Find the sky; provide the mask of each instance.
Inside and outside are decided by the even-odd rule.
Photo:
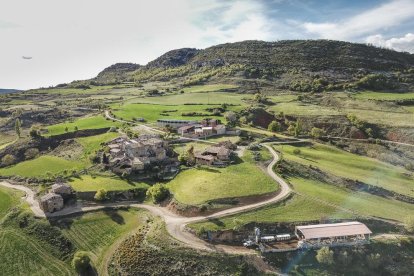
[[[222,43],[256,39],[270,41],[289,39],[329,39],[368,43],[378,46],[414,53],[414,0],[232,0],[51,0],[0,0],[0,88],[26,89],[50,86],[75,80],[92,78],[109,65],[119,62],[131,62],[143,65],[170,50],[184,47],[203,48]],[[23,55],[33,59],[22,59]]]

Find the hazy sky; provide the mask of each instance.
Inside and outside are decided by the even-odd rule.
[[[130,62],[145,64],[168,50],[185,47],[204,48],[215,44],[253,39],[270,41],[284,39],[322,38],[372,43],[381,46],[414,53],[414,0],[336,0],[257,0],[253,1],[186,0],[41,0],[0,0],[0,88],[12,88],[25,89],[53,85],[78,79],[85,79],[93,77],[104,68],[117,62]],[[22,56],[31,56],[31,60],[22,59]]]

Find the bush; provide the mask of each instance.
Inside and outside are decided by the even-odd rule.
[[[311,130],[311,136],[315,138],[319,138],[325,134],[324,130],[316,127],[313,127]]]
[[[272,121],[268,126],[268,130],[272,132],[276,132],[280,130],[280,124],[276,121]]]
[[[7,154],[2,158],[1,163],[3,166],[7,166],[11,165],[15,163],[16,159],[13,155],[9,154]]]
[[[149,188],[146,193],[147,197],[153,198],[152,199],[154,203],[158,203],[164,200],[168,197],[170,193],[168,189],[163,185],[159,183],[158,183]]]
[[[297,155],[301,153],[301,150],[297,148],[296,148],[293,150],[293,154]]]
[[[95,200],[99,201],[103,201],[107,199],[108,198],[108,194],[106,190],[105,189],[101,189],[97,191],[94,197]]]
[[[27,161],[27,159],[32,159],[36,157],[39,153],[39,150],[36,148],[30,148],[26,150],[24,154]]]
[[[316,258],[319,263],[329,265],[333,264],[334,262],[333,255],[334,257],[334,252],[327,247],[323,247],[317,251],[317,253]]]
[[[405,219],[404,224],[404,228],[410,233],[414,233],[414,215],[410,215],[412,216],[409,216]]]
[[[80,251],[76,252],[73,258],[72,263],[73,268],[79,273],[85,272],[90,266],[90,257],[89,257],[87,252],[83,251]]]

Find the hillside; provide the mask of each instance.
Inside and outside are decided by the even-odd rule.
[[[347,42],[324,40],[291,40],[278,42],[248,41],[223,44],[200,50],[189,48],[178,49],[170,51],[144,66],[137,65],[125,67],[125,64],[115,64],[102,71],[93,81],[103,84],[113,84],[127,81],[141,84],[150,81],[170,81],[174,79],[176,83],[183,85],[205,84],[211,82],[231,82],[251,86],[251,81],[257,82],[262,87],[270,86],[280,89],[288,89],[296,91],[313,91],[338,90],[349,88],[378,88],[398,90],[406,90],[413,85],[414,77],[414,55],[366,45]]]

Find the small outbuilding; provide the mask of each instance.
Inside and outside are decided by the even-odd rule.
[[[63,209],[64,205],[64,201],[62,196],[58,194],[54,193],[48,193],[40,198],[40,200],[39,204],[41,209],[45,212],[49,212],[51,213]]]
[[[51,192],[54,193],[61,195],[71,195],[73,192],[73,190],[71,186],[65,183],[55,183],[57,184],[53,184],[52,187]]]

